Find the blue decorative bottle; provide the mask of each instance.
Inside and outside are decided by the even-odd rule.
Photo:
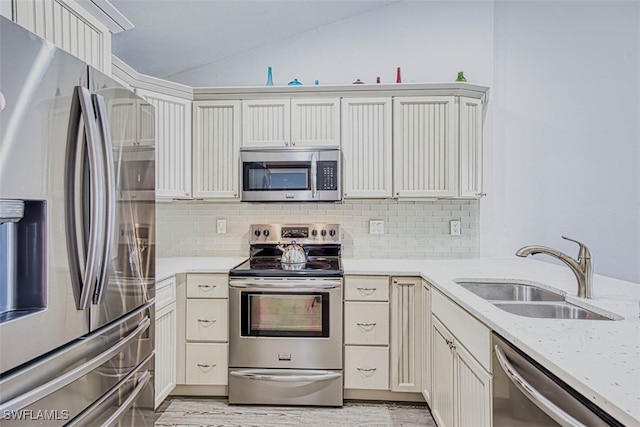
[[[272,68],[270,65],[268,68],[268,74],[267,79],[266,86],[272,86],[274,85],[273,81],[272,72]]]

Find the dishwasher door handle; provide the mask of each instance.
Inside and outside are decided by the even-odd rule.
[[[511,364],[502,350],[498,345],[494,345],[494,349],[496,357],[501,367],[509,379],[530,401],[551,418],[562,426],[569,427],[586,427],[585,425],[563,410],[543,395],[528,382]]]

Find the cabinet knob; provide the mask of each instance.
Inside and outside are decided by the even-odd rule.
[[[398,284],[398,280],[396,279],[394,279],[393,282],[394,284]]]
[[[290,144],[287,142],[285,142],[285,145],[287,146]]]
[[[292,141],[291,144],[293,146],[295,146],[295,141]]]

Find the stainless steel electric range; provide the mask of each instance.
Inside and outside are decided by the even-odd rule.
[[[273,225],[251,225],[250,230],[250,259],[230,270],[229,315],[229,404],[257,404],[343,406],[342,295],[341,234],[339,224],[313,224]]]

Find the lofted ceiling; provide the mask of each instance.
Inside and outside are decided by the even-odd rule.
[[[161,78],[170,79],[173,75],[284,41],[338,21],[344,20],[402,0],[381,1],[377,0],[302,0],[293,1],[275,0],[111,0],[112,4],[136,26],[132,29],[112,35],[112,47],[114,54],[138,72]]]

